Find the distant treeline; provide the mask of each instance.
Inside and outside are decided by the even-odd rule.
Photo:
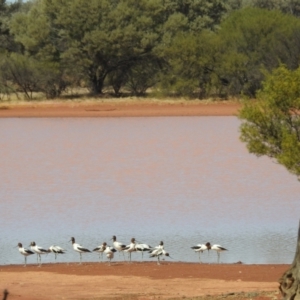
[[[18,1],[13,3],[0,0],[0,96],[21,92],[30,100],[36,92],[44,93],[47,98],[58,97],[69,88],[80,87],[88,88],[91,94],[98,95],[108,91],[118,96],[124,93],[141,96],[150,90],[166,95],[202,98],[238,96],[242,94],[254,97],[267,73],[282,64],[292,71],[299,67],[300,49],[300,0],[108,0],[46,0]]]

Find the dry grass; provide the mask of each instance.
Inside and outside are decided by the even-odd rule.
[[[9,109],[16,106],[27,106],[34,107],[45,106],[50,105],[48,106],[70,105],[71,107],[75,107],[83,104],[85,105],[106,104],[115,105],[120,104],[124,105],[141,104],[146,104],[166,105],[164,104],[173,105],[193,105],[201,103],[202,104],[215,104],[224,103],[222,104],[239,103],[240,99],[234,98],[228,100],[224,100],[216,98],[210,98],[201,100],[197,99],[177,98],[171,98],[143,97],[133,97],[131,96],[118,98],[105,96],[101,97],[93,97],[85,95],[78,97],[73,98],[69,97],[65,98],[64,97],[55,99],[48,100],[44,98],[37,98],[33,100],[24,100],[24,98],[13,95],[8,99],[0,101],[0,109]]]

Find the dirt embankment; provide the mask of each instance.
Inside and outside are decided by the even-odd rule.
[[[114,262],[110,267],[107,263],[63,264],[46,264],[39,268],[35,265],[29,265],[25,268],[21,266],[0,266],[0,290],[8,289],[10,294],[8,300],[67,299],[137,299],[141,300],[154,299],[244,299],[269,300],[280,299],[278,292],[278,280],[288,267],[287,265],[258,265],[224,264],[175,263],[163,262],[160,266],[153,262],[133,263]]]
[[[237,114],[241,106],[239,103],[233,102],[210,102],[210,103],[198,101],[184,102],[150,102],[152,101],[144,102],[126,102],[106,101],[102,102],[93,101],[91,102],[46,102],[38,103],[2,104],[0,106],[0,118],[3,117],[136,117],[171,116],[233,116]]]

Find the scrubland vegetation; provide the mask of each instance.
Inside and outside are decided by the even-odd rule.
[[[227,98],[244,95],[254,97],[266,75],[283,63],[290,71],[299,67],[300,47],[300,0],[120,0],[39,0],[11,2],[0,0],[0,96],[3,101],[14,95],[21,95],[29,100],[41,95],[45,98],[56,98],[77,88],[86,88],[90,95],[101,96],[107,94],[117,97],[127,95],[144,96],[151,91],[152,95],[202,99],[210,97]]]

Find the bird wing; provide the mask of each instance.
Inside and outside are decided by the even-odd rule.
[[[198,250],[202,247],[198,245],[197,246],[193,246],[190,248],[194,250]]]
[[[213,245],[211,248],[211,249],[216,250],[227,251],[227,249],[219,245]]]
[[[48,250],[47,250],[41,247],[37,246],[36,246],[38,250],[39,251],[44,253],[48,253],[50,251]]]
[[[77,246],[77,249],[84,252],[91,252],[91,251],[81,246]]]
[[[119,248],[121,248],[123,251],[126,247],[126,245],[125,245],[120,242],[117,242],[117,241],[113,243],[114,247]]]
[[[137,244],[135,247],[137,251],[150,251],[152,247],[146,244]]]
[[[24,252],[28,254],[34,254],[34,252],[28,249],[25,249],[24,247]]]
[[[130,249],[131,248],[131,244],[126,246],[122,249],[122,250],[126,251]]]
[[[104,253],[109,254],[117,251],[115,248],[107,246],[105,250],[104,249]]]
[[[60,253],[66,250],[64,250],[64,249],[59,246],[54,246],[57,251],[62,251],[58,253]]]

